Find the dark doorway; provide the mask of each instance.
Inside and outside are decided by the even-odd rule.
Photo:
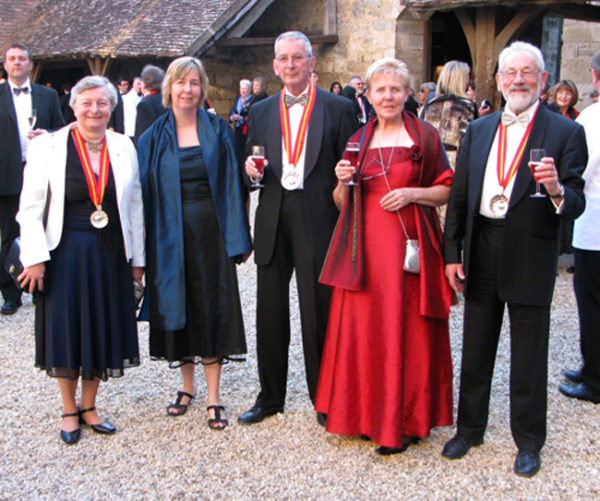
[[[444,64],[451,60],[455,60],[464,61],[472,67],[472,63],[471,56],[467,41],[464,35],[463,30],[456,16],[452,11],[447,12],[436,12],[431,19],[431,74],[427,76],[427,80],[436,81],[440,71]]]
[[[85,76],[90,74],[89,68],[83,64],[69,65],[57,63],[44,63],[38,82],[40,85],[45,85],[49,83],[55,90],[60,91],[61,87],[65,84],[72,86],[79,80]]]

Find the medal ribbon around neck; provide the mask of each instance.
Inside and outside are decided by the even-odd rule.
[[[537,110],[536,110],[517,149],[516,153],[510,166],[507,172],[505,167],[506,163],[507,145],[507,127],[503,125],[501,120],[499,127],[499,139],[498,150],[497,171],[498,181],[504,192],[504,191],[514,176],[519,166],[534,123],[537,115]]]
[[[103,139],[101,154],[99,175],[96,177],[91,164],[86,146],[77,128],[74,128],[72,132],[73,137],[78,155],[80,159],[88,187],[90,198],[96,208],[100,208],[108,181],[110,159],[109,158],[106,138]]]
[[[293,151],[291,146],[292,136],[290,126],[289,111],[285,104],[284,99],[285,91],[281,90],[280,101],[280,118],[284,144],[289,164],[296,166],[302,152],[310,118],[314,107],[316,95],[316,88],[311,81],[308,91],[308,100],[307,104],[304,108],[300,123]]]

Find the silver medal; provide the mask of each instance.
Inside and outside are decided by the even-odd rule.
[[[93,227],[97,229],[102,229],[108,225],[109,219],[107,213],[100,208],[102,207],[98,207],[90,216],[90,221]]]
[[[502,194],[493,196],[490,202],[489,207],[491,212],[496,216],[500,217],[505,215],[508,211],[509,201],[507,197]]]
[[[301,178],[299,173],[292,164],[284,167],[282,176],[281,181],[282,186],[287,190],[291,191],[296,189],[300,186]]]

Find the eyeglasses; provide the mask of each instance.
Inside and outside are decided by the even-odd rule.
[[[307,55],[303,54],[295,54],[291,55],[279,55],[275,57],[275,60],[279,63],[286,63],[291,59],[294,63],[298,63],[300,62],[304,59],[308,57]]]
[[[501,71],[500,73],[504,78],[504,79],[508,81],[512,81],[516,78],[519,73],[524,80],[532,80],[536,79],[539,73],[537,70],[527,68],[520,70],[510,69],[506,71]]]

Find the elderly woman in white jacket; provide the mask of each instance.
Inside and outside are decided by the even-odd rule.
[[[36,366],[57,378],[63,400],[63,418],[60,436],[66,444],[76,443],[80,437],[80,424],[89,425],[96,433],[111,434],[116,428],[96,413],[95,402],[100,380],[121,376],[125,367],[139,365],[139,357],[133,285],[135,280],[141,287],[144,268],[144,227],[141,191],[136,152],[129,138],[108,130],[106,126],[117,99],[116,91],[105,77],[93,76],[81,79],[72,90],[70,103],[77,121],[52,134],[46,134],[34,140],[29,147],[18,216],[21,232],[21,260],[25,268],[18,278],[23,288],[34,293],[35,306]],[[81,399],[78,407],[75,396],[79,379],[81,379]]]

